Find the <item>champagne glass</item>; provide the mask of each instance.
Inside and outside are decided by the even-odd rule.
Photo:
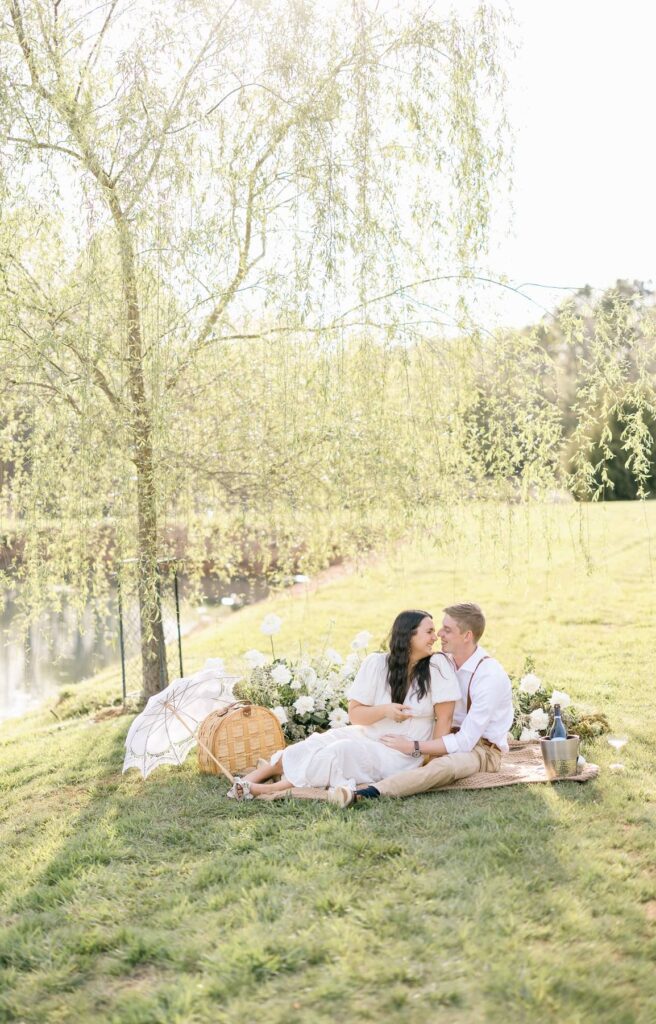
[[[607,742],[614,750],[618,752],[625,746],[628,741],[626,736],[615,735],[607,737]],[[625,768],[624,764],[618,762],[610,763],[609,769],[615,771],[621,771]]]

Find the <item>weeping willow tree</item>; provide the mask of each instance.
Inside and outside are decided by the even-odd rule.
[[[0,57],[2,336],[4,460],[13,467],[4,491],[5,513],[20,535],[25,593],[34,606],[51,597],[53,585],[67,579],[80,594],[102,587],[107,564],[135,560],[141,614],[144,693],[160,689],[163,639],[157,568],[169,528],[182,515],[195,520],[198,559],[206,558],[214,511],[231,510],[215,540],[228,550],[236,532],[255,516],[254,537],[273,531],[279,558],[299,551],[294,528],[309,493],[317,509],[340,493],[345,517],[353,524],[381,509],[381,483],[402,496],[403,458],[381,473],[394,431],[382,431],[410,373],[398,349],[434,330],[436,316],[426,300],[439,280],[470,275],[487,237],[495,184],[505,170],[504,25],[495,9],[484,4],[468,18],[438,13],[431,2],[380,6],[363,0],[326,5],[312,0],[263,0],[162,2],[1,0]],[[405,487],[417,497],[432,485],[409,463]],[[383,392],[390,401],[377,422],[373,407]],[[378,366],[371,338],[391,357]],[[314,403],[313,417],[295,408],[306,400]],[[400,375],[380,385],[373,373]],[[350,368],[359,397],[344,382]],[[256,519],[263,505],[269,521]]]

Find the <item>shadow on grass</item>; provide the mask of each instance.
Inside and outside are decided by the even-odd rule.
[[[330,805],[288,801],[236,805],[226,800],[223,780],[198,774],[193,753],[184,767],[160,769],[144,782],[136,773],[120,776],[127,722],[98,734],[104,744],[95,780],[86,787],[86,804],[69,817],[52,847],[42,843],[41,860],[48,859],[28,888],[12,901],[10,926],[0,944],[5,990],[0,1006],[8,1020],[108,1021],[125,1024],[252,1020],[283,1021],[295,1000],[312,1021],[332,1021],[336,999],[343,1017],[355,1021],[412,1012],[414,1021],[427,1021],[446,1006],[458,1021],[503,1019],[509,1004],[518,1015],[548,1012],[550,999],[582,998],[593,1010],[597,999],[584,980],[562,969],[561,945],[574,914],[579,932],[590,928],[588,909],[577,891],[576,866],[558,805],[582,800],[572,787],[519,787],[481,792],[431,794],[402,801],[376,801],[344,813]],[[604,992],[604,1020],[613,1008]],[[550,970],[558,976],[554,986],[545,983]]]

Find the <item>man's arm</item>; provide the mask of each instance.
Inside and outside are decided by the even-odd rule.
[[[433,739],[419,742],[419,749],[422,754],[429,758],[443,755],[447,752],[442,741],[442,737],[450,732],[452,724],[455,701],[443,702],[434,705],[435,717],[435,723],[433,731]],[[386,735],[380,738],[386,746],[404,753],[411,753],[415,750],[414,741],[406,738],[390,735]]]

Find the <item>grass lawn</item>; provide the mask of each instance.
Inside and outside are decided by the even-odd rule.
[[[381,639],[398,609],[424,606],[437,615],[452,599],[479,599],[489,618],[485,643],[513,675],[521,672],[526,654],[535,658],[537,674],[608,716],[614,730],[628,733],[624,774],[607,770],[616,755],[603,740],[584,752],[603,769],[595,782],[428,795],[397,802],[380,800],[343,813],[329,805],[289,801],[235,805],[224,799],[225,782],[198,774],[193,754],[182,769],[163,768],[144,782],[136,773],[120,774],[129,715],[95,723],[83,709],[120,692],[117,672],[108,671],[59,706],[60,722],[46,709],[0,726],[0,1021],[145,1024],[402,1021],[413,1024],[491,1022],[651,1024],[656,1020],[656,694],[653,683],[655,622],[656,508],[656,503],[487,512],[465,516],[462,537],[406,546],[301,597],[286,593],[235,614],[217,627],[191,638],[185,649],[187,671],[212,654],[237,662],[240,652],[267,642],[257,629],[265,611],[276,611],[285,621],[276,643],[282,653],[320,647],[330,630],[330,644],[345,652],[354,633],[365,628]]]

